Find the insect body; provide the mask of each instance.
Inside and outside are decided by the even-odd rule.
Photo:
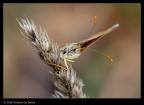
[[[85,40],[81,41],[77,43],[73,43],[67,44],[66,45],[63,49],[63,58],[73,62],[72,60],[79,57],[83,51],[84,51],[90,46],[93,44],[99,39],[109,33],[115,29],[119,27],[119,24],[116,24],[114,25],[108,29],[104,31],[94,35],[91,37]]]
[[[85,40],[75,43],[66,44],[61,50],[62,50],[61,58],[64,59],[65,64],[67,69],[68,69],[67,61],[72,62],[74,62],[73,59],[78,58],[81,54],[83,51],[84,51],[93,44],[97,41],[97,40],[106,35],[114,30],[119,27],[119,24],[116,24],[106,30],[102,32],[100,32],[97,34],[96,34],[89,38]],[[111,57],[104,53],[97,51],[99,53],[103,54],[105,56],[111,60],[109,61],[113,61],[113,59]],[[94,25],[91,32],[92,32],[96,24],[96,15],[94,18]],[[97,50],[91,49],[94,51],[95,51]]]

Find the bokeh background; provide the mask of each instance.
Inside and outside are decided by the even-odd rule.
[[[115,24],[119,22],[120,27],[94,44],[91,48],[104,52],[110,55],[114,60],[114,62],[110,62],[107,58],[100,54],[93,51],[88,50],[83,53],[79,58],[75,60],[73,66],[77,73],[79,77],[85,82],[84,91],[89,97],[94,98],[141,98],[141,73],[140,52],[141,30],[141,5],[137,3],[106,4],[94,3],[65,3],[55,4],[49,3],[45,4],[39,3],[41,4],[27,4],[13,3],[11,4],[5,3],[3,8],[4,14],[3,16],[4,20],[4,68],[3,89],[4,87],[3,96],[5,98],[49,98],[53,92],[55,88],[52,83],[51,76],[48,72],[51,68],[42,62],[37,55],[37,51],[27,44],[27,40],[22,36],[19,30],[20,28],[16,20],[16,18],[20,19],[26,16],[30,19],[33,19],[37,27],[41,26],[41,27],[46,29],[48,34],[56,43],[61,44],[76,42],[83,40],[92,36],[90,32],[94,24],[93,19],[96,14],[97,20],[96,26],[93,32],[95,34],[106,29]]]

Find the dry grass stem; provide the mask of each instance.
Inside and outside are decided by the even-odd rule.
[[[62,52],[56,43],[50,38],[49,37],[45,29],[43,31],[40,26],[40,29],[37,29],[33,21],[34,20],[29,20],[26,16],[25,19],[20,19],[20,21],[17,19],[16,19],[18,22],[20,26],[23,31],[20,30],[21,32],[29,41],[28,43],[36,49],[40,58],[41,58],[43,62],[52,67],[54,69],[51,71],[49,71],[52,77],[52,80],[54,84],[57,88],[59,90],[55,90],[54,94],[50,97],[57,98],[88,98],[84,92],[83,91],[83,86],[84,86],[83,82],[76,74],[71,64],[71,63],[68,62],[68,70],[66,70],[66,66],[65,65],[64,60],[62,57]]]

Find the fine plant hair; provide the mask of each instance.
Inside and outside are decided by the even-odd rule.
[[[54,69],[48,72],[51,74],[51,75],[53,83],[57,89],[58,90],[54,90],[54,94],[52,94],[51,98],[88,98],[84,92],[83,93],[83,88],[84,84],[82,80],[78,77],[70,62],[67,62],[68,70],[66,67],[64,60],[61,56],[63,54],[59,47],[48,35],[45,29],[42,29],[40,26],[40,29],[37,29],[32,19],[30,21],[26,16],[25,19],[19,19],[21,20],[16,19],[18,22],[20,26],[23,31],[20,30],[20,31],[24,37],[25,37],[28,39],[28,43],[37,50],[37,53],[41,60],[48,65]]]

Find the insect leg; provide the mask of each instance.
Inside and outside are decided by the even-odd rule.
[[[68,71],[68,67],[66,58],[64,58],[64,62],[66,66],[66,67]]]
[[[69,59],[67,59],[65,60],[73,63],[74,63],[74,61]]]
[[[67,70],[65,67],[52,63],[46,62],[48,64],[59,67],[64,69]]]

